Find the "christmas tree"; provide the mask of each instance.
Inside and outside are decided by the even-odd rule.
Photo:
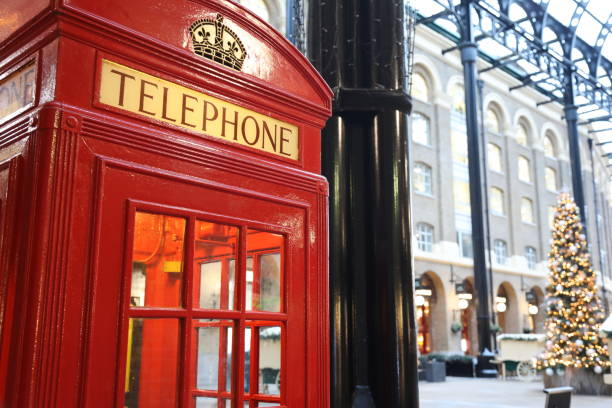
[[[547,314],[545,325],[547,338],[545,351],[538,362],[539,368],[544,370],[547,376],[557,375],[561,376],[567,370],[586,369],[595,374],[602,374],[610,364],[607,348],[598,335],[599,327],[605,318],[603,306],[597,293],[596,276],[592,268],[578,208],[569,194],[564,193],[560,195],[554,219],[551,250],[549,256],[549,281],[546,292]]]

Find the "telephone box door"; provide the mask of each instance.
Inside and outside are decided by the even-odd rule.
[[[116,164],[107,164],[101,172],[101,205],[96,237],[97,254],[94,271],[94,295],[87,380],[87,407],[195,407],[199,408],[244,407],[308,407],[308,399],[305,394],[306,362],[306,314],[308,247],[306,230],[308,213],[305,203],[287,201],[251,191],[242,190],[207,181]]]

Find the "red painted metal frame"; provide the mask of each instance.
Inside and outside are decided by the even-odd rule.
[[[288,255],[282,264],[292,274],[281,284],[286,298],[282,313],[249,311],[254,322],[281,321],[284,370],[281,386],[289,407],[328,408],[329,400],[327,273],[327,183],[320,174],[320,130],[331,113],[331,92],[306,59],[270,26],[232,2],[219,0],[7,0],[0,2],[0,15],[7,17],[0,29],[0,78],[34,59],[37,68],[35,102],[0,120],[0,164],[10,167],[3,217],[0,270],[1,321],[0,406],[24,408],[106,408],[117,404],[124,369],[126,301],[130,297],[125,275],[130,235],[127,204],[165,210],[190,218],[204,213],[207,220],[241,224],[240,248],[246,248],[246,226],[285,235]],[[100,106],[97,102],[98,65],[103,57],[294,124],[300,129],[300,160],[292,161],[234,145]],[[192,54],[187,29],[193,21],[220,13],[239,36],[250,54],[241,73]],[[204,193],[231,198],[223,212],[215,202],[210,206],[195,197]],[[214,317],[238,320],[237,334],[246,327],[237,311],[218,311]],[[186,315],[182,310],[139,310],[141,316]],[[193,329],[185,327],[184,361],[194,361],[190,346]],[[237,336],[232,355],[237,356],[245,349],[243,337]],[[233,390],[244,390],[244,378],[238,374],[232,381]],[[184,302],[194,302],[189,297],[191,281],[183,280]],[[289,345],[301,331],[303,344],[294,352]],[[236,257],[236,271],[245,269],[246,253]],[[190,407],[192,397],[186,391],[179,407]],[[236,279],[235,293],[244,293],[240,279]],[[160,194],[169,186],[180,194]],[[244,373],[244,362],[238,359],[238,373]],[[235,301],[237,310],[245,304],[239,296]],[[192,378],[179,378],[185,384],[195,384]],[[120,207],[115,218],[104,218]],[[115,269],[100,269],[113,263]]]
[[[197,308],[193,303],[193,281],[196,274],[193,269],[195,239],[194,230],[196,220],[203,220],[238,227],[240,237],[244,236],[248,238],[247,229],[254,229],[287,235],[293,232],[285,227],[256,223],[244,220],[231,218],[209,213],[184,209],[180,209],[129,199],[126,217],[127,221],[125,243],[122,306],[121,333],[122,339],[117,353],[120,357],[117,384],[124,384],[127,361],[127,327],[129,318],[169,318],[182,319],[179,347],[185,350],[185,368],[181,369],[179,384],[190,391],[184,392],[182,406],[187,407],[192,406],[189,401],[195,396],[218,396],[220,392],[198,392],[195,386],[194,378],[187,374],[195,372],[195,356],[190,355],[194,348],[193,329],[201,324],[195,323],[197,319],[214,319],[239,322],[237,327],[251,327],[251,350],[259,350],[255,328],[263,326],[279,325],[284,333],[288,318],[285,307],[286,299],[285,281],[284,276],[287,272],[286,253],[284,244],[280,249],[282,267],[281,272],[280,293],[282,308],[280,312],[273,312],[246,310],[246,289],[235,290],[238,307],[233,310],[214,310]],[[186,219],[186,240],[183,276],[181,295],[183,305],[175,308],[165,307],[131,307],[128,301],[130,298],[133,243],[134,229],[134,219],[136,211],[160,214]],[[245,241],[244,246],[238,245],[239,250],[236,258],[243,261],[236,264],[235,271],[236,287],[243,287],[245,274],[240,273],[249,254]],[[281,397],[287,393],[284,379],[286,372],[282,367],[286,366],[285,360],[286,346],[282,347],[281,366]],[[247,397],[252,401],[262,401],[277,402],[278,398],[252,392],[252,387]],[[244,360],[244,347],[235,355],[232,372],[242,373],[237,366],[239,362]],[[242,387],[232,393],[236,398],[236,406],[243,407]],[[122,388],[117,386],[116,406],[123,406],[124,398]],[[259,378],[254,369],[250,369],[250,386],[255,388]],[[251,355],[251,367],[258,365],[258,353]],[[255,252],[257,256],[278,252],[264,250]],[[243,331],[236,330],[235,338],[239,339]],[[285,337],[281,332],[281,342],[285,343]],[[258,268],[254,256],[254,271]],[[254,273],[253,282],[258,274]],[[251,407],[256,408],[252,402]]]

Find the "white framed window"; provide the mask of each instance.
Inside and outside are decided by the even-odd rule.
[[[518,174],[519,180],[529,183],[533,182],[532,181],[530,163],[529,159],[524,156],[519,156],[518,159]]]
[[[424,115],[420,113],[416,112],[411,116],[412,122],[412,140],[417,143],[424,145],[431,146],[431,141],[430,122],[429,118]]]
[[[417,162],[414,166],[414,190],[419,193],[428,195],[432,195],[432,168],[426,164],[421,162]]]
[[[417,245],[418,249],[427,252],[433,252],[433,232],[434,228],[430,224],[424,223],[418,223],[416,229],[416,233]]]
[[[552,158],[556,158],[556,153],[555,146],[553,142],[553,137],[549,130],[548,132],[547,130],[545,137],[544,135],[543,144],[544,152],[546,156]]]
[[[494,239],[494,247],[495,261],[499,264],[506,264],[507,262],[508,253],[507,249],[507,245],[505,241],[500,239],[496,239],[495,241]]]
[[[485,126],[487,130],[495,134],[499,134],[501,130],[500,125],[500,121],[499,114],[491,107],[489,107],[486,112],[485,122]]]
[[[522,197],[521,200],[521,220],[526,223],[530,223],[532,224],[535,222],[533,201],[530,199],[526,197]]]
[[[488,143],[488,151],[487,157],[488,165],[490,170],[498,172],[502,172],[502,153],[501,148],[497,145],[492,143]]]
[[[536,250],[535,248],[531,246],[527,246],[526,248],[525,246],[525,257],[527,261],[528,268],[531,270],[534,270],[536,266],[537,259]]]
[[[462,231],[457,231],[457,239],[461,256],[467,258],[473,258],[473,249],[472,236],[470,232]]]
[[[499,215],[505,215],[504,204],[504,191],[499,188],[495,187],[491,187],[490,194],[490,209],[492,214]]]
[[[519,123],[517,131],[516,140],[519,145],[528,146],[529,134],[527,127],[524,123]]]
[[[430,98],[430,94],[428,82],[424,75],[419,72],[415,72],[412,77],[411,92],[412,96],[420,100],[425,102],[429,102]]]
[[[551,191],[556,192],[558,188],[557,185],[557,175],[556,170],[551,167],[546,166],[545,171],[545,182],[547,190]]]

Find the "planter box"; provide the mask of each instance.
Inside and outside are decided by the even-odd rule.
[[[453,361],[446,361],[446,373],[448,376],[463,377],[474,377],[474,367],[473,363],[469,362]]]
[[[425,364],[425,380],[429,382],[444,382],[446,378],[446,364],[443,362],[434,361],[430,361]]]
[[[604,384],[604,376],[600,374],[596,374],[590,369],[583,369],[567,368],[562,376],[555,374],[551,376],[543,375],[544,384],[545,388],[569,386],[574,387],[574,393],[580,395],[612,395],[612,385]]]

